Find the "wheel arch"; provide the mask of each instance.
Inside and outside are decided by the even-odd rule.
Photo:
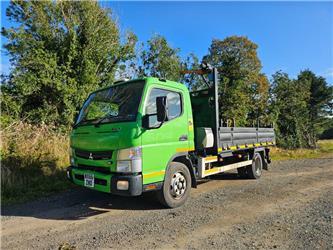
[[[178,162],[183,164],[186,165],[189,170],[191,177],[191,187],[193,188],[197,188],[197,184],[196,179],[192,162],[189,157],[188,154],[189,153],[178,153],[174,155],[173,155],[168,162],[167,167],[169,166],[171,162]]]

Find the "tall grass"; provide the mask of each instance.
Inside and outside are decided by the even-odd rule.
[[[320,140],[316,149],[297,149],[291,150],[279,148],[275,148],[277,147],[271,149],[271,154],[272,160],[282,160],[295,159],[316,158],[333,158],[333,140]]]
[[[66,179],[64,168],[69,165],[68,155],[69,145],[68,135],[57,132],[54,127],[44,125],[36,126],[21,122],[16,122],[2,129],[1,135],[2,139],[1,156],[1,199],[4,204],[20,201],[24,201],[68,188],[70,184]]]

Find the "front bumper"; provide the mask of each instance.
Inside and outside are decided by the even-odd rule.
[[[122,175],[115,173],[105,174],[94,171],[84,170],[71,166],[67,167],[67,178],[73,183],[84,187],[84,174],[86,173],[93,174],[95,179],[94,187],[90,187],[88,188],[117,195],[128,196],[137,196],[142,194],[143,187],[142,178],[142,174],[132,175]],[[117,190],[117,181],[123,181],[128,182],[128,190]]]

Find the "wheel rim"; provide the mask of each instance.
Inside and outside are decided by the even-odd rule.
[[[255,160],[254,164],[255,166],[255,172],[257,176],[260,176],[261,174],[262,169],[260,168],[262,168],[261,163],[261,161],[259,157],[256,157]]]
[[[171,196],[175,199],[180,199],[185,194],[187,186],[186,178],[182,172],[176,172],[172,177],[170,186],[170,190]]]

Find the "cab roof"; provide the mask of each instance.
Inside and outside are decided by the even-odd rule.
[[[182,84],[183,83],[168,80],[160,78],[152,77],[141,77],[143,78],[138,78],[126,81],[116,82],[116,83],[100,89],[93,91],[92,93],[101,91],[105,89],[107,89],[114,86],[117,86],[125,84],[131,84],[132,82],[143,81],[144,81],[149,84],[157,84],[164,85],[168,87],[181,89],[186,90],[188,90],[187,89],[186,85]]]

